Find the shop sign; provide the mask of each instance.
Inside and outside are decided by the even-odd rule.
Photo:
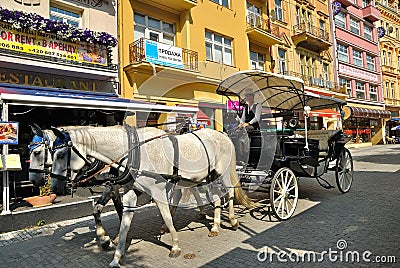
[[[18,145],[18,130],[19,129],[18,124],[19,126],[18,122],[0,122],[0,144]]]
[[[350,75],[357,78],[369,80],[374,82],[378,82],[378,76],[375,74],[349,66],[341,64],[339,64],[339,72],[342,74]]]
[[[243,108],[243,106],[241,106],[239,101],[233,100],[227,100],[227,109],[230,110],[242,110]]]
[[[107,50],[105,46],[98,46],[100,45],[85,42],[83,43],[75,43],[59,40],[56,35],[24,29],[16,29],[11,24],[0,22],[0,49],[8,50],[22,53],[38,55],[53,58],[57,58],[72,61],[107,66]]]
[[[166,44],[161,43],[146,39],[145,42],[145,53],[146,61],[157,64],[165,66],[173,67],[178,68],[184,68],[182,58],[182,48],[176,47]]]
[[[70,89],[95,92],[100,91],[105,92],[108,90],[102,87],[105,87],[98,82],[93,80],[88,80],[63,76],[59,76],[51,74],[47,74],[39,73],[28,72],[0,69],[0,83],[3,83],[19,85],[41,87],[55,88]]]
[[[344,111],[343,121],[344,120],[348,119],[351,115],[351,108],[347,106],[344,106],[342,109],[342,111]]]

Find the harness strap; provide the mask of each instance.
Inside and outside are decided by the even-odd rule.
[[[208,174],[206,178],[207,183],[209,183],[211,179],[211,169],[210,158],[206,147],[204,143],[201,139],[195,132],[191,132],[201,143],[203,146],[207,157],[208,165]]]
[[[173,167],[173,175],[178,176],[179,166],[179,154],[178,141],[175,135],[173,134],[169,134],[168,137],[172,143],[174,152]]]

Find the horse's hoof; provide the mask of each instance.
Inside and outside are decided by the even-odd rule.
[[[162,235],[169,232],[168,228],[167,228],[164,226],[160,228],[160,235]]]
[[[234,224],[232,224],[232,228],[235,232],[238,228],[239,226],[239,221],[235,221],[237,222]]]
[[[199,220],[205,220],[206,219],[206,215],[204,214],[199,214],[198,217]]]
[[[119,263],[120,262],[116,261],[113,260],[109,265],[109,267],[120,267]]]
[[[104,239],[103,242],[102,240],[100,244],[102,249],[105,250],[109,249],[110,243],[111,242],[110,238],[106,238],[108,239]]]
[[[215,237],[219,235],[219,233],[214,231],[210,231],[208,234],[208,237]]]
[[[179,257],[181,253],[181,249],[174,249],[176,250],[171,250],[169,254],[170,259],[171,258],[175,258]]]

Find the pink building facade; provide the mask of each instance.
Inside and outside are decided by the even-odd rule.
[[[336,0],[332,4],[333,32],[334,38],[333,54],[335,55],[336,67],[336,82],[347,91],[348,112],[345,116],[344,126],[345,132],[353,136],[353,142],[358,143],[368,143],[375,144],[382,141],[382,128],[390,114],[384,111],[384,99],[382,87],[382,77],[379,47],[379,34],[374,25],[376,21],[380,20],[380,14],[378,10],[375,6],[375,0]]]

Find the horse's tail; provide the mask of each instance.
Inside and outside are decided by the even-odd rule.
[[[232,149],[233,147],[232,157],[230,165],[230,176],[231,182],[234,187],[234,194],[239,203],[245,206],[246,208],[251,209],[256,208],[257,206],[246,194],[243,189],[242,190],[241,184],[236,171],[236,155],[235,150],[233,144],[232,145]]]

